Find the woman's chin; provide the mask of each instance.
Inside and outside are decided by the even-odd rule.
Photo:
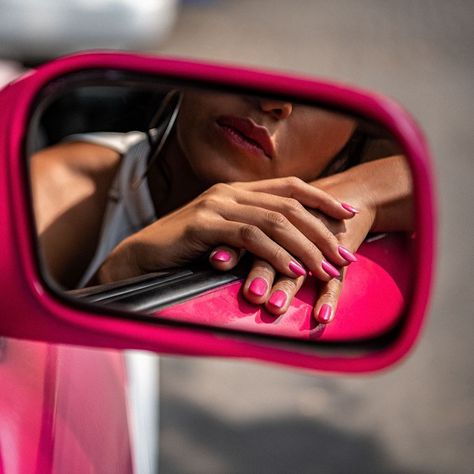
[[[210,185],[222,182],[255,181],[272,177],[270,170],[263,170],[245,163],[242,159],[232,157],[225,160],[201,160],[195,163],[193,167],[196,176],[200,182]]]

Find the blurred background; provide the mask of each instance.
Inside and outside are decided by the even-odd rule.
[[[384,2],[373,0],[302,0],[282,3],[269,0],[158,1],[94,0],[54,1],[0,0],[0,56],[7,60],[0,68],[0,82],[18,73],[24,65],[33,66],[64,52],[91,47],[122,48],[269,68],[324,77],[378,91],[397,99],[414,115],[424,129],[434,155],[440,210],[439,262],[431,309],[422,339],[410,356],[397,368],[375,376],[329,378],[251,362],[162,357],[161,366],[160,473],[212,473],[257,472],[286,473],[472,473],[474,440],[473,313],[474,301],[472,261],[474,167],[471,150],[474,146],[472,103],[473,91],[474,2],[470,1],[408,0]]]

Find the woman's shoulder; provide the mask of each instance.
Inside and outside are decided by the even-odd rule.
[[[69,136],[63,141],[57,144],[39,151],[33,157],[31,163],[32,173],[46,174],[46,179],[51,180],[54,176],[55,171],[60,174],[61,180],[66,177],[86,180],[104,176],[108,173],[114,174],[120,162],[120,158],[135,144],[145,139],[144,133],[140,132],[119,133],[105,132],[96,132],[94,133],[80,134]]]
[[[38,174],[45,175],[44,178],[51,182],[55,178],[70,178],[74,176],[78,178],[92,178],[96,175],[114,171],[120,160],[120,155],[117,151],[99,144],[75,141],[67,141],[69,142],[60,143],[48,148],[41,150],[33,155],[31,162],[31,169],[33,174]]]
[[[74,286],[84,269],[84,263],[89,261],[94,251],[107,201],[107,196],[120,162],[120,154],[115,150],[96,144],[70,141],[58,144],[40,151],[32,156],[30,171],[34,213],[40,245],[49,272],[56,280],[67,287]]]
[[[33,155],[30,166],[30,173],[36,219],[39,232],[50,226],[52,222],[65,213],[78,214],[84,207],[93,214],[102,212],[107,193],[120,162],[120,154],[112,149],[95,144],[78,142],[67,142],[58,144],[40,151]]]

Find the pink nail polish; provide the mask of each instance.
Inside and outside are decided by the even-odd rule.
[[[268,301],[268,303],[275,307],[280,309],[281,308],[285,305],[287,297],[286,293],[280,290],[278,290],[273,293]]]
[[[347,203],[341,203],[341,206],[346,210],[353,213],[354,214],[358,214],[359,212],[359,210],[358,210],[349,204]]]
[[[214,253],[211,257],[212,260],[219,262],[226,262],[230,261],[231,257],[231,255],[227,252],[223,250],[218,250],[218,251]]]
[[[249,290],[253,295],[258,296],[263,296],[266,292],[268,287],[267,282],[262,278],[258,277],[253,279],[249,287]]]
[[[357,260],[356,256],[343,246],[339,246],[338,249],[339,254],[347,261],[351,263],[354,262],[358,261]]]
[[[306,271],[299,263],[292,261],[290,261],[289,265],[289,269],[294,273],[299,276],[304,276],[306,275]]]
[[[324,271],[329,275],[334,278],[335,278],[340,276],[340,272],[332,265],[328,262],[324,260],[323,260],[321,265]]]
[[[323,304],[320,309],[317,318],[320,323],[327,324],[330,320],[332,312],[332,307],[328,304]]]

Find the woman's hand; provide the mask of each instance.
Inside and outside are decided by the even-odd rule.
[[[294,177],[251,182],[214,185],[189,203],[122,241],[114,250],[100,268],[97,277],[100,284],[164,269],[178,267],[195,260],[217,245],[226,245],[233,248],[247,250],[262,260],[272,263],[272,267],[281,275],[290,279],[306,275],[305,267],[316,277],[325,282],[340,275],[338,268],[348,264],[341,251],[338,240],[318,216],[309,211],[317,210],[337,221],[350,220],[355,214],[328,193]]]
[[[340,253],[350,264],[354,259],[354,254],[370,231],[413,231],[413,209],[411,175],[404,156],[398,155],[361,164],[343,172],[312,182],[311,184],[335,197],[341,202],[350,202],[355,206],[353,219],[336,220],[327,215],[311,210],[333,235],[337,239]],[[293,278],[279,275],[274,266],[257,258],[243,286],[243,293],[247,300],[256,304],[264,304],[267,310],[276,315],[283,314],[288,308],[293,298],[304,282],[304,277]],[[345,267],[338,277],[320,282],[320,294],[314,308],[314,316],[318,322],[329,323],[334,317],[344,281]],[[214,267],[224,270],[232,268],[238,262],[238,256],[232,248],[219,248],[220,254],[226,253],[230,255],[226,262],[211,261]]]
[[[264,305],[268,312],[278,316],[286,312],[293,298],[299,290],[304,282],[305,276],[294,278],[279,274],[271,264],[256,257],[242,288],[244,297],[253,304]],[[355,216],[351,219],[342,221],[329,218],[323,215],[318,215],[318,219],[322,221],[338,240],[340,249],[348,264],[356,261],[354,254],[364,240],[371,227],[373,220],[371,209],[360,206]],[[344,281],[345,268],[341,268],[341,276],[325,281],[320,281],[318,286],[319,296],[315,304],[313,314],[317,322],[325,324],[329,323],[334,317]],[[211,253],[210,261],[213,266],[221,270],[228,270],[236,265],[240,256],[236,249],[220,246]]]

